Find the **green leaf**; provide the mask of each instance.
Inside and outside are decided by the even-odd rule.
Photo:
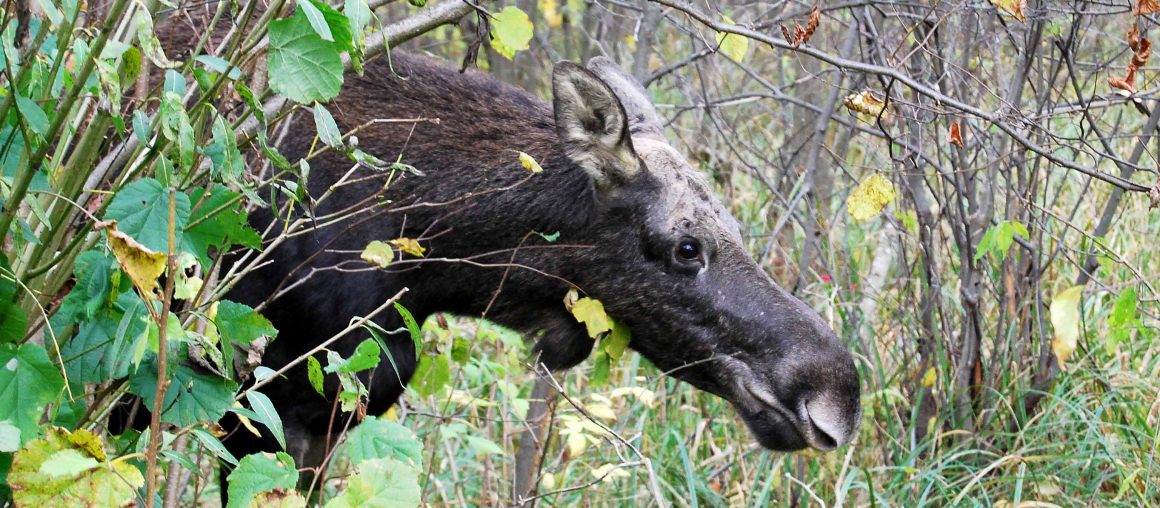
[[[13,452],[19,449],[21,444],[20,441],[21,431],[13,423],[7,420],[0,421],[0,453],[7,452]],[[1,474],[0,478],[4,478]]]
[[[422,355],[419,361],[414,374],[409,384],[422,397],[427,397],[438,393],[449,384],[451,377],[451,371],[449,362],[446,356],[442,355],[433,356],[427,355]]]
[[[452,341],[451,357],[454,362],[461,365],[466,364],[470,358],[470,341],[466,338],[459,336],[455,336]]]
[[[11,344],[0,345],[0,421],[9,421],[19,429],[21,442],[25,443],[37,436],[40,430],[39,422],[46,405],[57,398],[64,386],[64,380],[42,346],[30,342],[18,346]]]
[[[368,263],[384,268],[388,266],[394,259],[394,251],[390,245],[384,242],[377,240],[369,242],[360,255],[360,258]]]
[[[234,466],[238,465],[238,459],[223,445],[219,439],[204,429],[194,428],[190,433],[208,450],[220,459]]]
[[[151,16],[149,12],[143,10],[138,12],[136,19],[136,33],[140,46],[141,50],[150,61],[158,67],[167,69],[176,67],[178,64],[168,59],[164,52],[162,45],[156,36]]]
[[[328,373],[340,372],[351,373],[355,373],[371,369],[378,365],[381,359],[381,350],[379,345],[372,339],[369,338],[362,341],[356,348],[350,358],[344,359],[340,358],[338,362],[332,362],[324,369]]]
[[[524,11],[514,6],[508,6],[498,13],[494,15],[491,21],[491,45],[499,54],[510,60],[514,57],[516,52],[529,49],[534,30],[533,23]]]
[[[109,507],[134,506],[138,489],[144,485],[144,478],[140,471],[130,463],[121,461],[107,463],[100,438],[83,429],[72,433],[60,428],[49,428],[45,438],[32,441],[15,454],[8,480],[13,489],[13,500],[16,506],[92,506]]]
[[[610,380],[611,366],[611,359],[607,352],[600,350],[594,355],[593,362],[593,371],[590,380],[590,384],[595,387],[606,386]]]
[[[345,146],[339,129],[333,117],[327,109],[321,103],[316,103],[313,109],[313,113],[317,134],[322,142],[329,146],[342,149]]]
[[[238,466],[228,475],[228,501],[227,508],[238,508],[250,506],[251,501],[259,494],[273,491],[277,489],[293,489],[298,482],[298,474],[291,456],[280,451],[273,457],[266,454],[251,454],[242,458]]]
[[[213,263],[208,253],[211,248],[221,252],[236,244],[253,249],[261,249],[261,236],[247,224],[247,215],[241,205],[242,195],[219,184],[212,187],[207,198],[205,188],[195,188],[191,190],[191,202],[200,203],[191,215],[183,236],[181,249],[192,253],[197,256],[202,266],[208,267]]]
[[[397,423],[383,419],[369,416],[349,433],[346,443],[346,453],[355,466],[369,460],[388,458],[396,459],[417,468],[422,465],[422,446],[411,430]]]
[[[300,9],[291,17],[269,22],[268,74],[270,87],[276,92],[302,104],[325,101],[338,96],[343,80],[343,68],[337,45],[324,40],[315,33],[304,13]]]
[[[19,340],[24,336],[28,323],[28,319],[23,309],[14,302],[19,289],[15,281],[15,277],[8,264],[6,256],[0,255],[0,344],[12,342]]]
[[[212,167],[210,175],[213,180],[236,185],[245,170],[245,163],[237,146],[236,135],[223,116],[217,115],[212,128],[213,142],[201,150],[211,161]]]
[[[38,472],[54,477],[74,477],[81,473],[95,468],[99,466],[100,462],[93,458],[82,454],[79,450],[68,448],[56,452],[49,456],[41,465]]]
[[[588,335],[593,338],[597,338],[600,334],[612,330],[612,320],[605,311],[602,302],[592,298],[584,297],[578,299],[573,305],[570,310],[574,317],[577,321],[586,325]]]
[[[403,320],[413,342],[415,346],[415,350],[417,355],[421,352],[422,336],[419,325],[411,313],[403,305],[396,301],[394,304],[395,309]]]
[[[620,359],[631,340],[631,334],[629,328],[622,323],[613,320],[611,333],[606,337],[601,340],[601,349],[609,355],[612,363],[616,362]]]
[[[740,35],[723,32],[716,32],[716,40],[720,51],[731,59],[737,62],[742,62],[747,54],[749,46],[749,39]],[[731,25],[736,24],[729,18],[725,16],[724,20]]]
[[[311,385],[317,393],[325,398],[324,387],[324,374],[320,362],[314,357],[312,356],[307,358],[307,367],[308,379]]]
[[[181,426],[193,425],[199,422],[219,420],[233,404],[233,397],[238,385],[232,381],[210,374],[205,374],[183,364],[178,364],[168,369],[171,381],[162,405],[161,418],[163,422]],[[157,378],[157,365],[156,356],[150,355],[141,365],[137,372],[130,377],[129,384],[131,392],[141,397],[146,407],[151,411],[155,411],[154,400]],[[170,356],[185,357],[184,353]]]
[[[15,96],[15,101],[19,112],[24,119],[30,129],[35,133],[42,136],[47,133],[50,126],[49,119],[41,107],[35,102],[17,93]]]
[[[305,15],[315,33],[325,41],[334,42],[335,39],[321,11],[309,0],[298,0],[297,4],[302,13]]]
[[[344,0],[344,5],[343,12],[349,22],[353,32],[360,33],[370,23],[373,13],[365,0]]]
[[[278,330],[264,317],[246,305],[222,299],[218,305],[217,313],[214,319],[214,323],[217,327],[220,335],[228,338],[230,342],[237,344],[247,344],[262,336],[273,338],[278,334]]]
[[[332,34],[332,39],[339,52],[350,51],[355,48],[352,26],[351,22],[345,14],[341,13],[325,2],[318,0],[309,0],[310,3],[322,14],[323,18]]]
[[[1110,331],[1107,335],[1105,345],[1108,353],[1114,353],[1119,343],[1130,339],[1132,331],[1137,323],[1137,315],[1138,301],[1135,287],[1127,287],[1116,300],[1108,320]]]
[[[281,447],[285,450],[286,446],[285,435],[281,418],[270,399],[262,393],[252,390],[245,393],[253,412],[258,415],[258,421],[266,426],[271,432]]]
[[[326,504],[327,508],[373,507],[378,508],[411,508],[419,506],[421,502],[421,492],[419,484],[419,469],[390,458],[382,458],[366,461],[358,466],[356,474],[350,477],[346,489],[338,496]]]
[[[70,381],[84,383],[97,383],[125,377],[135,363],[136,351],[143,350],[149,316],[145,303],[133,290],[119,294],[113,305],[101,309],[90,318],[80,323],[76,335],[62,346],[61,353]],[[53,330],[63,330],[68,321],[56,322],[54,315]]]
[[[502,456],[504,452],[502,448],[492,441],[478,436],[463,436],[469,448],[473,450],[477,456],[492,455],[498,455]]]
[[[119,230],[151,250],[162,253],[168,252],[169,214],[169,192],[158,180],[147,178],[126,185],[115,195],[106,212],[105,220],[117,220]],[[190,199],[184,192],[177,192],[175,196],[176,213],[175,226],[179,233],[186,226],[190,213]]]

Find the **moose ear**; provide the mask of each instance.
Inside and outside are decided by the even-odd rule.
[[[598,190],[614,189],[628,182],[641,170],[640,163],[633,149],[629,132],[628,119],[623,106],[611,88],[593,73],[579,65],[569,62],[560,62],[555,67],[553,74],[554,109],[557,132],[569,158],[587,172],[593,179]]]

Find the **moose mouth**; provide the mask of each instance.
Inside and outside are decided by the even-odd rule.
[[[771,392],[755,382],[744,382],[744,389],[767,410],[771,410],[784,423],[778,427],[792,429],[797,435],[797,439],[810,447],[823,451],[829,451],[837,448],[839,441],[824,429],[830,425],[811,417],[808,403],[804,400],[797,404],[796,411],[790,409]],[[795,448],[804,448],[804,446],[796,446]]]

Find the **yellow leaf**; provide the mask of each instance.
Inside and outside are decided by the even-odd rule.
[[[546,491],[550,491],[555,490],[556,486],[556,479],[554,474],[550,473],[544,473],[541,479],[540,484],[541,490]]]
[[[587,331],[589,336],[595,339],[602,333],[612,330],[612,321],[606,313],[602,303],[598,300],[587,297],[584,297],[577,300],[570,310],[574,317],[577,321],[586,325]]]
[[[517,51],[528,50],[534,31],[533,23],[525,12],[515,6],[508,6],[491,18],[491,46],[500,54],[511,61]]]
[[[1064,363],[1070,355],[1076,349],[1080,332],[1080,299],[1084,286],[1074,286],[1062,291],[1054,297],[1050,305],[1050,317],[1056,335],[1052,343],[1052,348],[1056,356],[1060,368],[1064,368]]]
[[[583,434],[577,433],[568,435],[567,440],[567,445],[571,456],[576,457],[583,453],[587,446],[587,439]]]
[[[405,253],[418,257],[423,257],[426,249],[419,244],[417,240],[410,238],[400,238],[389,241],[389,243]]]
[[[540,173],[544,170],[533,157],[528,154],[523,152],[519,152],[519,160],[525,169],[526,169],[533,173]]]
[[[539,9],[542,16],[550,28],[556,29],[561,27],[563,23],[563,17],[559,12],[559,5],[557,0],[539,0]]]
[[[921,382],[924,387],[929,388],[933,386],[936,380],[936,369],[932,367],[927,369],[922,378]]]
[[[602,478],[606,480],[618,478],[625,478],[630,476],[628,472],[616,464],[610,463],[595,468],[591,472],[593,477],[598,478]]]
[[[1021,22],[1025,21],[1026,0],[991,0],[991,3],[999,10],[1011,15]]]
[[[394,252],[388,244],[381,241],[376,240],[367,244],[359,257],[368,263],[376,265],[382,268],[386,268],[394,259]]]
[[[615,413],[609,405],[604,403],[595,403],[593,404],[586,404],[585,409],[591,416],[602,419],[613,421],[617,419],[617,417]]]
[[[875,174],[862,182],[847,199],[847,210],[851,217],[860,222],[868,221],[878,215],[885,207],[889,203],[895,199],[896,195],[892,183],[880,174]]]
[[[236,416],[242,424],[247,430],[253,434],[258,437],[262,436],[261,432],[254,426],[249,418],[239,413],[236,413]],[[240,402],[235,402],[233,406],[239,408],[243,407]]]
[[[875,119],[881,117],[884,122],[889,121],[889,113],[885,110],[886,104],[884,100],[879,98],[870,90],[865,90],[857,94],[848,95],[844,100],[844,105],[850,110],[867,115]]]
[[[749,45],[749,39],[740,35],[723,32],[717,32],[716,39],[720,51],[734,61],[741,62],[745,57],[748,51]],[[724,20],[731,25],[736,24],[729,18],[725,16]]]
[[[96,224],[95,229],[104,229],[107,235],[108,243],[124,272],[129,275],[132,282],[141,294],[147,298],[156,298],[155,292],[158,277],[165,271],[167,255],[163,253],[155,252],[146,247],[124,233],[117,230],[116,221],[109,221]]]

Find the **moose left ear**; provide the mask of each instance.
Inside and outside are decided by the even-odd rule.
[[[558,135],[569,157],[592,177],[598,190],[604,191],[616,188],[628,182],[642,169],[633,148],[629,132],[628,119],[623,106],[611,88],[596,75],[579,65],[569,62],[559,62],[555,67],[553,74],[554,111]]]

